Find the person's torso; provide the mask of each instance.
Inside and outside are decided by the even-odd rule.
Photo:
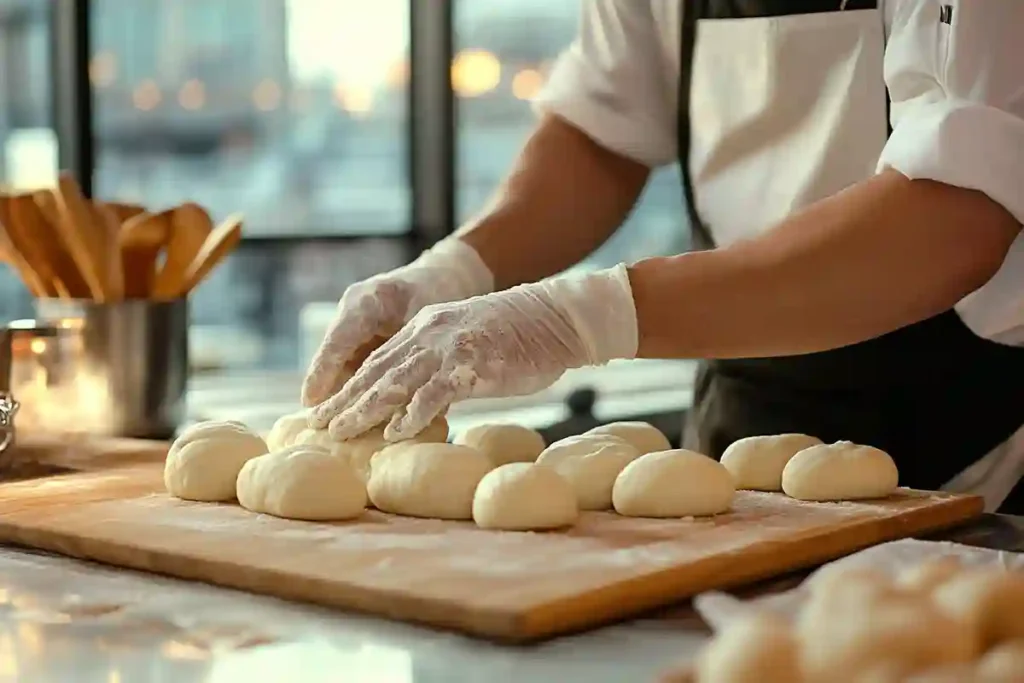
[[[783,1],[697,0],[686,3],[687,18],[676,1],[651,4],[661,31],[663,55],[678,95],[680,156],[694,237],[705,246],[723,246],[766,230],[790,214],[873,175],[888,136],[892,93],[892,121],[915,103],[968,91],[970,83],[957,83],[944,68],[954,3],[914,0]],[[697,424],[703,424],[703,449],[716,455],[735,438],[760,433],[806,431],[827,439],[854,439],[893,451],[912,484],[936,487],[1007,438],[1020,426],[1023,413],[1017,408],[1024,399],[1024,351],[978,338],[952,311],[870,341],[827,352],[786,358],[715,361],[698,389]],[[971,407],[986,411],[971,422],[953,423],[968,418]]]

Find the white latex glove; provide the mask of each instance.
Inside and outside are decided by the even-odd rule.
[[[552,384],[569,368],[603,364],[615,358],[634,358],[637,348],[637,319],[626,267],[622,266],[583,275],[569,275],[461,301],[428,306],[368,358],[341,391],[312,411],[309,424],[319,428],[328,426],[335,439],[351,438],[386,421],[385,438],[392,442],[413,437],[454,402],[468,398],[509,396],[533,393]]]
[[[315,355],[307,372],[302,389],[302,403],[308,407],[321,403],[338,391],[370,350],[391,336],[426,305],[472,297],[492,291],[494,286],[493,275],[474,249],[457,238],[450,238],[441,241],[410,264],[352,285],[346,289],[339,303],[336,316]]]

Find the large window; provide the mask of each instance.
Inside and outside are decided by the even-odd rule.
[[[539,91],[556,56],[569,45],[577,33],[580,2],[564,0],[459,0],[455,6],[455,54],[453,62],[453,85],[458,101],[457,205],[460,218],[465,219],[481,207],[509,167],[535,121],[529,100]],[[681,253],[689,246],[678,168],[674,166],[655,173],[629,221],[605,244],[587,260],[586,265],[604,267],[649,256]]]
[[[57,143],[51,120],[50,37],[50,3],[33,0],[3,0],[0,4],[0,180],[5,190],[16,191],[52,185],[56,177],[57,161]],[[19,279],[9,267],[0,268],[0,315],[5,319],[31,317],[33,309],[30,297]]]
[[[201,204],[218,220],[239,211],[245,214],[245,244],[193,297],[193,354],[198,366],[249,366],[296,369],[303,361],[300,311],[307,302],[336,300],[349,283],[405,261],[405,245],[393,240],[352,240],[408,234],[410,186],[406,167],[409,0],[92,0],[90,73],[94,101],[95,194],[161,208],[188,200]]]
[[[580,0],[74,0],[0,0],[0,183],[13,191],[54,185],[59,159],[99,199],[132,201],[160,210],[188,200],[206,207],[217,222],[238,211],[245,215],[244,242],[191,297],[190,349],[196,369],[248,375],[245,394],[224,398],[229,411],[252,399],[253,387],[267,387],[265,399],[295,402],[300,375],[333,314],[337,299],[349,284],[406,262],[480,208],[507,170],[535,121],[529,104],[556,58],[576,35]],[[657,172],[628,224],[582,265],[593,268],[687,248],[677,171]],[[32,315],[32,301],[8,268],[0,268],[0,315],[7,319]],[[631,364],[627,370],[651,393],[647,375],[668,383],[663,368]],[[586,383],[601,387],[603,369],[568,373],[563,387]],[[223,373],[192,386],[224,387]]]

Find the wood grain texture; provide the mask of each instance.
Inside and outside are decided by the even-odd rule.
[[[130,299],[143,299],[149,297],[155,280],[160,252],[164,249],[171,232],[171,210],[157,213],[142,212],[122,223],[119,239],[120,250],[125,282],[125,296]]]
[[[168,238],[165,260],[155,279],[152,294],[153,298],[160,300],[169,300],[177,298],[184,287],[186,273],[190,265],[196,257],[213,228],[209,214],[201,207],[192,203],[186,203],[172,210],[171,219],[171,231]]]
[[[177,296],[185,296],[195,289],[202,280],[236,248],[241,239],[242,223],[243,219],[239,213],[231,216],[219,225],[208,235],[199,252],[190,264],[183,277],[183,282]]]
[[[727,588],[817,564],[878,543],[953,525],[981,514],[981,498],[905,491],[885,501],[852,503],[802,503],[779,494],[740,492],[733,512],[709,519],[660,520],[623,518],[611,513],[584,513],[579,524],[569,531],[540,533],[493,532],[478,529],[471,523],[405,518],[368,510],[360,519],[345,523],[305,523],[252,514],[235,505],[202,504],[175,500],[164,493],[160,465],[141,465],[0,486],[0,539],[83,558],[290,599],[367,612],[508,641],[529,641],[592,627],[713,589]]]
[[[82,194],[77,182],[68,174],[62,172],[58,179],[58,188],[53,194],[59,218],[57,225],[63,241],[89,288],[92,298],[99,303],[107,300],[106,277],[104,270],[104,247],[105,230],[97,224],[89,202]]]

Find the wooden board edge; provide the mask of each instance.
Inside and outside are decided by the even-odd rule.
[[[74,535],[50,529],[44,531],[16,526],[0,519],[0,542],[52,552],[71,558],[96,562],[113,568],[136,570],[183,581],[196,581],[219,588],[239,590],[255,594],[322,607],[327,606],[372,617],[432,627],[510,644],[522,644],[536,638],[520,635],[518,615],[503,611],[477,607],[468,608],[453,602],[424,599],[417,596],[386,591],[390,605],[377,603],[383,591],[362,587],[353,589],[322,579],[298,578],[289,573],[267,568],[255,570],[245,565],[190,555],[136,548],[129,551],[117,543],[102,539],[83,539]]]
[[[791,571],[814,566],[876,544],[944,528],[968,521],[983,512],[983,500],[975,496],[950,496],[930,506],[895,515],[856,519],[842,526],[807,532],[787,541],[769,540],[744,549],[744,562],[736,562],[738,552],[719,555],[679,568],[672,568],[516,612],[476,605],[470,608],[448,601],[430,600],[390,590],[384,591],[367,587],[352,588],[320,579],[298,578],[289,573],[267,568],[256,570],[237,563],[175,553],[134,548],[130,552],[118,544],[102,539],[83,539],[61,531],[25,528],[0,520],[0,540],[105,564],[282,599],[342,609],[372,616],[434,627],[511,644],[527,644],[620,621],[713,588],[730,588]],[[875,532],[870,541],[851,543],[848,537],[866,530]],[[810,548],[796,557],[779,553],[781,547],[801,548]],[[391,605],[376,602],[385,593]],[[751,561],[752,552],[761,561]]]
[[[984,500],[979,496],[950,496],[924,508],[913,509],[899,515],[855,519],[839,527],[813,531],[785,540],[767,540],[743,549],[743,562],[737,561],[738,552],[709,557],[684,567],[675,567],[525,610],[518,622],[518,638],[525,642],[536,641],[635,617],[649,610],[689,598],[707,590],[735,588],[786,573],[816,566],[877,544],[956,526],[979,516],[984,512]],[[851,538],[865,531],[873,532],[870,540],[856,542]],[[785,550],[804,550],[796,554],[779,552]],[[630,606],[628,611],[621,608],[626,604]]]

